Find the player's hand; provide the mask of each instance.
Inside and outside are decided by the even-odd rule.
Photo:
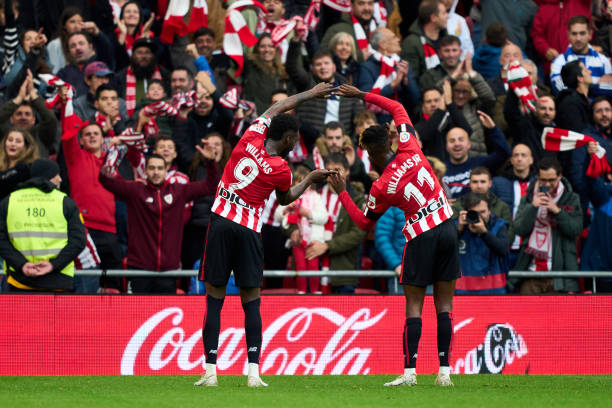
[[[337,174],[337,172],[335,171],[329,170],[320,169],[312,171],[308,175],[311,183],[321,183],[326,181],[328,177],[332,175],[333,174]]]
[[[316,258],[326,253],[329,247],[327,243],[318,241],[313,241],[306,249],[306,258],[307,260],[311,260]]]
[[[477,113],[480,121],[485,128],[490,129],[494,128],[495,127],[495,123],[491,117],[487,114],[481,110],[477,110]]]
[[[334,88],[332,84],[330,83],[324,82],[320,82],[314,87],[310,90],[311,96],[313,98],[326,98],[330,96]]]
[[[401,276],[402,269],[402,265],[401,264],[397,266],[394,270],[395,273],[397,277]]]
[[[346,182],[344,176],[340,174],[336,173],[330,176],[328,181],[334,191],[338,194],[346,190]]]
[[[365,97],[365,93],[354,86],[347,84],[343,84],[341,85],[335,89],[335,93],[340,96],[346,97],[363,99]]]

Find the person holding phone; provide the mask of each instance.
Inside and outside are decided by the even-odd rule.
[[[506,275],[508,271],[508,255],[509,249],[508,224],[504,219],[497,216],[490,210],[490,200],[487,195],[471,192],[461,198],[462,205],[465,210],[460,210],[457,222],[457,228],[459,236],[459,259],[462,275],[457,281],[456,288],[456,294],[506,294]]]

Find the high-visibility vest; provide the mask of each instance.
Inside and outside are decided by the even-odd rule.
[[[68,223],[63,212],[63,202],[66,194],[56,189],[46,193],[36,187],[17,190],[10,195],[6,221],[8,236],[11,243],[29,262],[34,263],[45,261],[55,258],[68,243]],[[74,262],[70,262],[60,273],[74,278]]]

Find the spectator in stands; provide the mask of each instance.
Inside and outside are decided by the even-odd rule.
[[[57,76],[74,87],[76,92],[75,98],[87,93],[88,87],[84,80],[84,68],[90,63],[96,61],[104,62],[107,66],[112,68],[114,65],[114,59],[112,55],[111,45],[107,38],[103,35],[96,36],[96,44],[94,48],[93,36],[84,31],[77,31],[70,34],[67,41],[69,54],[68,64],[62,68],[57,72]]]
[[[208,75],[204,74],[197,77],[197,81],[201,84],[201,92],[199,96],[199,104],[192,110],[182,110],[179,114],[179,120],[173,121],[172,136],[176,143],[178,154],[178,163],[180,171],[187,172],[196,152],[195,146],[211,132],[220,132],[226,139],[233,117],[232,111],[222,106],[218,101],[221,95],[219,94]]]
[[[593,81],[591,73],[582,62],[577,60],[566,63],[561,70],[561,76],[567,88],[562,90],[557,96],[556,103],[557,109],[555,122],[557,127],[580,132],[590,124],[590,117],[588,96],[589,88]]]
[[[544,72],[547,76],[550,71],[550,65],[556,57],[567,49],[570,42],[566,28],[571,18],[578,15],[589,16],[591,12],[591,1],[575,0],[566,0],[562,2],[555,0],[544,0],[539,2],[539,8],[534,18],[531,30],[531,36],[534,47],[538,55],[544,62]],[[606,38],[609,34],[606,30]]]
[[[193,89],[195,84],[193,76],[189,69],[183,66],[179,66],[174,69],[171,73],[170,78],[170,83],[171,95],[175,95],[178,93],[184,93],[189,91]]]
[[[530,183],[526,195],[521,200],[513,225],[514,232],[523,239],[515,270],[534,271],[534,279],[514,280],[509,281],[521,294],[535,294],[555,292],[574,292],[578,290],[576,279],[553,278],[536,278],[539,271],[578,271],[576,248],[576,241],[582,229],[583,219],[578,195],[572,191],[569,181],[562,176],[560,163],[553,157],[545,157],[538,163],[538,178]]]
[[[147,183],[123,180],[119,178],[113,178],[105,166],[99,176],[100,183],[108,190],[127,203],[128,211],[128,235],[132,238],[128,241],[127,264],[129,269],[140,269],[156,271],[163,271],[180,269],[180,259],[183,230],[183,220],[186,203],[200,196],[214,194],[219,178],[217,166],[214,160],[214,152],[211,147],[201,148],[198,144],[197,149],[209,161],[206,180],[185,184],[177,183],[171,184],[166,180],[167,164],[161,156],[154,154],[147,159],[146,165]],[[176,293],[176,278],[157,278],[132,278],[131,285],[134,293]]]
[[[2,128],[4,135],[12,127],[29,132],[37,144],[39,152],[41,157],[46,157],[51,153],[57,152],[57,130],[58,122],[53,112],[46,108],[45,102],[44,98],[39,95],[34,86],[32,75],[28,75],[22,84],[16,97],[6,102],[0,106],[0,123],[3,123]],[[39,119],[37,124],[36,113]]]
[[[369,39],[376,28],[377,24],[373,17],[374,5],[374,0],[351,0],[351,12],[348,16],[345,12],[341,18],[343,20],[328,28],[321,41],[321,49],[331,49],[329,46],[330,40],[339,32],[345,32],[351,35],[357,44],[360,39],[355,32],[354,23],[351,18],[352,15],[357,21],[363,31],[364,39]],[[359,47],[357,51],[357,61],[361,63],[369,58],[370,53],[367,47]]]
[[[518,144],[513,147],[509,166],[502,170],[501,176],[493,177],[493,184],[491,190],[497,197],[508,205],[512,213],[512,221],[516,216],[521,198],[527,194],[527,190],[529,183],[533,181],[535,177],[535,173],[533,165],[534,161],[530,148],[524,144]],[[509,259],[509,265],[512,269],[516,262],[518,255],[521,241],[521,237],[515,236],[510,248]]]
[[[94,242],[101,260],[101,269],[122,269],[122,257],[117,232],[115,217],[115,201],[113,195],[103,188],[98,179],[98,175],[105,159],[105,155],[102,150],[103,140],[103,131],[99,124],[93,123],[84,127],[79,131],[65,132],[62,136],[62,146],[65,158],[70,184],[70,195],[77,204],[83,216],[84,222]],[[121,289],[121,282],[119,278],[102,278],[99,286],[103,288]],[[80,133],[80,138],[81,147],[76,133]]]
[[[611,24],[612,26],[612,11],[609,6],[606,7],[606,0],[596,0],[593,4],[593,12],[591,16],[594,22],[595,30],[593,41],[595,45],[601,47],[601,53],[607,56],[612,55],[612,42],[609,35]],[[570,16],[577,15],[575,14],[589,15],[589,11],[585,12],[581,12],[570,14]],[[598,10],[594,10],[598,1],[602,3]]]
[[[206,63],[213,73],[214,84],[221,93],[224,93],[227,89],[228,82],[233,82],[231,78],[228,74],[230,67],[230,59],[225,53],[220,50],[216,50],[216,37],[215,33],[211,28],[205,27],[199,27],[193,35],[193,44],[188,45],[187,53],[194,58],[194,64],[197,71],[202,71]],[[189,49],[196,50],[190,52]]]
[[[351,219],[343,206],[339,205],[338,196],[328,182],[323,188],[321,194],[324,200],[330,219],[325,228],[327,232],[325,242],[315,241],[306,249],[306,259],[313,259],[320,256],[328,257],[329,270],[337,270],[358,269],[359,249],[361,243],[365,237],[366,232],[361,230]],[[325,158],[325,169],[334,170],[347,177],[349,172],[349,167],[345,156],[339,153],[332,153]],[[351,277],[331,277],[332,292],[337,293],[354,293],[355,289],[358,284],[357,278]],[[351,182],[347,186],[347,190],[358,207],[364,208],[365,204],[364,188],[358,183]]]
[[[265,33],[272,34],[273,30],[278,27],[288,23],[290,21],[285,18],[285,7],[282,0],[264,0],[261,2],[268,12],[262,16],[258,18],[256,30],[256,35],[261,35]],[[291,32],[277,45],[280,53],[281,62],[285,63],[286,59],[288,46],[289,46],[288,42],[295,34]]]
[[[116,73],[113,78],[113,86],[119,91],[119,96],[125,99],[128,117],[133,114],[137,104],[145,97],[147,83],[152,79],[158,79],[163,81],[167,92],[169,92],[169,74],[167,70],[156,62],[155,54],[157,47],[156,43],[149,38],[141,37],[134,41],[129,65]]]
[[[419,15],[418,20],[411,25],[409,35],[403,40],[401,58],[407,60],[414,74],[415,78],[421,78],[425,71],[438,65],[437,61],[432,61],[438,59],[436,55],[440,39],[447,34],[446,30],[448,15],[446,7],[441,0],[424,0],[419,7]]]
[[[29,132],[13,128],[7,132],[0,142],[0,201],[13,191],[19,183],[26,181],[30,178],[30,172],[29,165],[39,157],[38,147],[33,138]]]
[[[457,79],[463,69],[463,63],[461,60],[461,44],[459,38],[451,35],[448,35],[441,38],[439,42],[439,49],[438,53],[440,60],[440,64],[424,72],[419,79],[419,84],[421,91],[434,86],[441,86],[444,79],[450,77]]]
[[[532,0],[516,0],[509,2],[506,0],[484,0],[480,2],[482,12],[481,23],[482,29],[486,31],[490,24],[496,22],[500,22],[505,25],[508,32],[508,39],[522,50],[526,50],[527,46],[528,31],[536,14],[538,7]]]
[[[372,181],[366,172],[363,163],[357,154],[350,137],[346,135],[342,126],[339,122],[328,122],[323,129],[323,134],[317,141],[311,156],[306,159],[303,163],[309,170],[319,169],[323,168],[325,157],[332,153],[339,153],[345,156],[347,160],[350,180],[356,182],[360,182],[367,192],[371,186]]]
[[[281,63],[279,51],[274,46],[270,34],[263,34],[259,39],[252,52],[248,54],[245,63],[243,78],[244,83],[243,94],[244,99],[254,102],[258,112],[263,112],[267,109],[271,96],[271,92],[276,89],[283,88],[288,89],[291,93],[290,81],[284,65]]]
[[[457,221],[457,228],[459,235],[459,260],[462,277],[456,281],[456,294],[506,294],[506,275],[508,271],[508,251],[509,245],[507,221],[499,217],[489,208],[489,200],[486,195],[472,192],[462,197],[462,207],[466,209],[460,211]]]
[[[412,74],[411,68],[407,61],[399,59],[398,53],[401,51],[400,40],[390,29],[381,27],[375,30],[370,37],[370,44],[373,51],[369,57],[361,66],[360,70],[358,88],[365,92],[373,90],[386,97],[399,100],[409,107],[413,107],[417,105],[420,94],[417,83]],[[377,109],[378,120],[382,123],[391,121],[392,117],[387,112]],[[389,77],[390,64],[395,72],[395,76]],[[383,83],[378,82],[385,78]]]
[[[95,109],[94,115],[88,118],[90,121],[98,123],[101,125],[105,138],[117,136],[128,126],[127,118],[120,113],[120,103],[117,91],[108,84],[103,84],[97,87],[94,105]]]
[[[519,100],[515,93],[510,89],[507,94],[504,107],[504,114],[508,127],[507,137],[512,140],[513,144],[524,144],[528,147],[536,164],[542,157],[552,154],[543,149],[541,138],[544,127],[556,127],[554,122],[556,111],[555,102],[552,96],[542,96],[538,98],[535,112],[524,115],[519,108]]]
[[[300,57],[300,52],[302,43],[299,36],[295,35],[290,42],[287,54],[286,70],[295,89],[299,92],[312,88],[317,82],[328,82],[338,86],[347,80],[336,73],[336,66],[333,61],[332,54],[326,50],[322,50],[315,53],[312,58],[310,72],[305,71]],[[352,123],[354,116],[364,108],[362,101],[355,102],[352,98],[340,98],[336,96],[331,96],[326,99],[312,99],[298,106],[296,113],[300,119],[315,128],[318,132],[322,132],[325,124],[331,121],[339,122],[352,135]]]
[[[439,87],[428,88],[423,91],[423,98],[421,112],[415,127],[423,144],[423,151],[426,155],[433,156],[443,161],[448,160],[448,154],[446,150],[446,134],[453,128],[460,128],[469,134],[473,131],[461,111],[452,100],[452,89],[449,81],[443,81],[444,92]]]
[[[486,167],[480,166],[475,168],[470,172],[469,185],[470,192],[478,194],[486,198],[488,210],[498,218],[506,221],[506,225],[510,227],[512,220],[511,208],[495,194],[491,190],[493,183],[491,173]],[[464,200],[457,200],[452,204],[453,214],[453,218],[459,217],[460,212],[466,209]]]
[[[507,32],[505,26],[501,23],[495,22],[490,24],[486,31],[484,43],[479,46],[476,50],[473,59],[473,67],[478,72],[488,81],[492,78],[498,76],[501,70],[500,60],[502,49],[507,43]]]
[[[48,159],[38,159],[32,164],[31,178],[0,203],[0,255],[6,263],[8,276],[7,280],[10,291],[73,291],[74,265],[73,261],[85,246],[85,230],[77,207],[74,201],[64,193],[57,189],[61,182],[58,165]]]
[[[92,117],[96,113],[95,100],[96,92],[99,86],[105,84],[109,84],[111,78],[114,73],[102,62],[96,61],[86,65],[84,72],[84,79],[85,83],[88,87],[88,92],[76,98],[73,102],[75,112],[82,120],[86,120]],[[127,117],[127,113],[124,99],[119,98],[119,113],[123,118]]]
[[[458,0],[442,0],[448,12],[448,16],[446,30],[448,34],[456,36],[460,39],[462,52],[461,58],[463,59],[467,53],[474,56],[474,47],[471,36],[470,29],[467,24],[465,18],[455,12]]]
[[[496,99],[493,115],[492,117],[498,127],[504,132],[506,132],[508,126],[506,123],[503,113],[504,105],[506,97],[507,87],[506,81],[507,75],[507,65],[511,62],[516,61],[523,62],[524,57],[519,47],[512,43],[507,43],[502,49],[499,61],[501,68],[499,74],[494,77],[489,79],[487,82],[493,91]]]
[[[391,206],[381,217],[376,224],[375,235],[375,247],[383,259],[387,268],[393,270],[397,276],[392,278],[387,278],[387,289],[390,294],[398,294],[402,293],[398,281],[398,279],[401,274],[401,266],[406,239],[401,228],[398,227],[406,222],[404,212],[396,207]]]
[[[612,74],[612,66],[608,57],[600,54],[590,46],[589,41],[592,35],[589,19],[582,15],[575,15],[569,20],[568,27],[568,33],[570,45],[564,53],[557,56],[553,61],[551,66],[550,79],[555,94],[569,87],[562,75],[562,68],[569,62],[577,60],[581,62],[590,72],[594,88],[598,88],[598,84],[604,75],[608,75]],[[609,82],[609,78],[605,81]]]
[[[470,153],[473,155],[483,155],[487,153],[487,146],[485,142],[484,129],[480,122],[477,111],[483,111],[489,114],[492,114],[491,106],[495,104],[495,98],[493,92],[482,76],[472,69],[471,55],[467,55],[463,61],[452,74],[454,84],[452,85],[453,101],[462,112],[464,116],[470,125],[472,132],[470,135],[471,146]]]
[[[130,0],[123,4],[119,17],[115,22],[116,26],[115,31],[114,46],[117,64],[118,69],[124,68],[129,62],[129,57],[132,55],[134,42],[140,38],[153,38],[154,35],[151,29],[155,17],[152,12],[149,17],[145,22],[143,11],[138,1]]]
[[[485,134],[493,150],[491,154],[484,156],[476,156],[472,157],[469,155],[470,145],[469,135],[463,128],[453,128],[447,133],[446,140],[446,148],[450,159],[446,162],[447,170],[442,180],[449,186],[451,193],[451,198],[456,198],[468,192],[470,174],[472,169],[479,166],[484,166],[488,168],[493,172],[497,169],[510,154],[510,149],[501,130],[497,127],[489,115],[478,110],[479,118],[485,129]]]
[[[357,49],[354,38],[349,33],[343,32],[339,32],[330,39],[329,45],[329,49],[332,54],[333,60],[336,66],[336,72],[343,76],[349,84],[355,84],[359,83],[359,79],[360,65],[357,61]]]

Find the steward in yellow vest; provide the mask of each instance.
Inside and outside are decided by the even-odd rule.
[[[73,291],[74,260],[85,247],[86,235],[77,205],[71,198],[57,189],[61,181],[58,164],[47,159],[38,159],[32,165],[30,173],[32,177],[0,203],[0,257],[4,259],[5,270],[10,291],[50,291]]]

